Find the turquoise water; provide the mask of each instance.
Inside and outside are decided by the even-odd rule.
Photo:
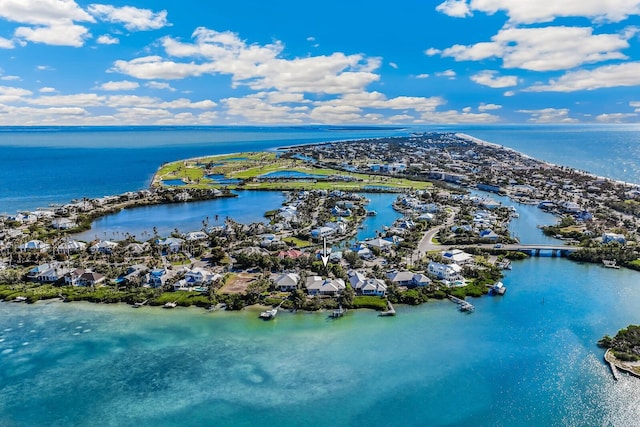
[[[218,218],[218,225],[222,225],[226,217],[244,224],[249,224],[255,222],[267,222],[264,212],[282,207],[284,197],[281,192],[249,191],[239,191],[238,197],[228,198],[221,198],[199,202],[156,205],[126,209],[114,214],[102,217],[92,223],[92,228],[73,237],[78,239],[88,241],[96,239],[110,239],[121,240],[125,238],[126,232],[142,240],[147,240],[152,236],[154,226],[160,236],[167,236],[177,228],[179,232],[186,232],[199,230],[203,229],[203,221],[208,217],[210,226],[216,226],[216,214]]]
[[[402,214],[393,209],[392,204],[398,196],[398,194],[390,193],[364,193],[363,196],[370,200],[369,204],[365,208],[371,211],[376,211],[377,216],[366,216],[362,224],[363,228],[357,232],[356,239],[361,241],[377,237],[377,232],[384,233],[383,227],[392,225],[395,220],[402,217]]]
[[[547,257],[515,262],[503,281],[509,289],[504,297],[473,299],[476,311],[468,316],[457,311],[451,302],[433,302],[417,307],[397,307],[396,318],[379,318],[371,310],[353,311],[337,321],[328,321],[326,313],[302,314],[281,313],[273,322],[261,322],[255,309],[232,313],[184,309],[169,311],[150,308],[132,309],[128,306],[50,303],[26,304],[0,303],[0,426],[187,425],[288,425],[577,426],[632,426],[640,419],[640,390],[637,380],[624,377],[617,384],[602,361],[603,351],[594,345],[598,339],[632,323],[640,323],[640,283],[637,272],[610,269]],[[363,130],[221,128],[185,129],[4,131],[0,137],[0,179],[6,184],[0,192],[0,212],[80,197],[118,193],[144,187],[160,162],[207,154],[262,149],[317,140],[380,135],[381,131]],[[615,178],[638,182],[638,134],[633,127],[569,127],[497,126],[455,128],[487,140],[509,146],[531,155]],[[117,220],[109,216],[90,233],[114,233],[120,227],[200,229],[203,213],[213,223],[215,214],[227,216],[219,205],[170,205],[171,212],[129,210]],[[510,228],[524,243],[541,243],[546,239],[534,225],[556,221],[533,206],[516,205],[521,215]],[[270,208],[263,197],[282,197],[277,193],[261,193],[248,214],[260,216]],[[372,194],[370,208],[380,213],[366,221],[383,220],[388,201],[376,202]]]
[[[640,322],[637,273],[576,264],[555,258],[539,258],[517,263],[504,281],[509,290],[504,297],[473,299],[477,311],[470,315],[459,313],[451,302],[432,302],[419,307],[399,307],[396,318],[379,318],[370,310],[351,312],[338,321],[328,321],[326,313],[304,314],[281,313],[273,322],[261,322],[255,309],[234,313],[181,309],[170,311],[77,303],[0,304],[0,413],[1,425],[96,425],[173,425],[416,425],[543,426],[634,425],[640,410],[640,391],[635,380],[624,378],[616,384],[602,361],[603,351],[594,345],[598,338],[632,322]]]

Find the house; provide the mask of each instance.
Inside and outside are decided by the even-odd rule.
[[[89,250],[92,254],[98,253],[107,254],[111,254],[113,251],[118,245],[118,243],[111,241],[99,241],[90,247]]]
[[[350,285],[356,293],[363,295],[382,296],[386,295],[387,286],[383,280],[374,278],[367,278],[361,271],[351,271],[348,273]]]
[[[50,245],[40,240],[31,240],[18,246],[18,250],[25,252],[46,252],[50,247]]]
[[[391,241],[384,239],[380,238],[376,238],[374,239],[370,239],[363,242],[366,245],[372,248],[377,248],[383,250],[388,250],[390,246],[394,245]]]
[[[51,225],[53,228],[61,230],[66,230],[74,228],[77,226],[76,222],[68,218],[56,218],[52,220]]]
[[[27,272],[25,276],[27,280],[31,281],[42,282],[48,282],[50,283],[55,282],[63,277],[66,271],[62,271],[60,264],[53,262],[55,263],[46,263],[38,265],[32,268]]]
[[[101,283],[105,281],[105,276],[99,273],[87,270],[77,279],[77,286],[94,286]]]
[[[184,277],[173,285],[174,291],[184,291],[203,290],[197,288],[204,288],[222,277],[221,275],[202,268],[197,267],[193,269],[187,269]]]
[[[452,249],[454,250],[442,251],[441,253],[444,260],[451,263],[455,263],[459,265],[464,265],[473,262],[474,258],[473,255],[467,253],[459,249]]]
[[[69,238],[64,240],[56,249],[59,254],[65,253],[63,254],[77,253],[85,250],[87,245],[83,242],[77,241]]]
[[[425,275],[420,273],[414,274],[412,280],[412,284],[415,286],[427,286],[431,284],[431,279]]]
[[[328,295],[332,296],[341,293],[346,287],[344,280],[340,279],[324,279],[319,276],[312,276],[308,278],[307,277],[306,286],[309,295]]]
[[[296,273],[284,273],[272,277],[273,282],[274,281],[276,289],[283,292],[289,292],[298,289],[298,285],[300,280],[300,276]]]
[[[175,253],[179,252],[184,241],[183,239],[170,237],[164,239],[158,240],[158,244],[164,248],[167,252],[171,253]]]
[[[492,241],[496,241],[498,240],[500,236],[490,229],[484,229],[479,232],[479,238],[484,239]]]
[[[461,267],[456,264],[445,264],[431,261],[428,265],[428,274],[440,280],[452,281],[463,280],[461,273]]]
[[[333,228],[324,226],[311,230],[311,237],[316,240],[324,238],[333,236],[336,232],[337,231]]]
[[[128,244],[125,248],[126,252],[127,252],[133,255],[139,255],[143,254],[149,250],[150,246],[151,245],[147,242],[143,242],[145,243],[132,243]]]
[[[611,233],[603,233],[602,238],[602,243],[605,244],[613,242],[615,242],[623,245],[626,244],[626,240],[625,236],[621,234]]]
[[[208,238],[208,236],[205,232],[201,231],[194,231],[186,233],[185,238],[188,241],[199,241],[204,240]]]
[[[131,265],[124,273],[118,277],[118,283],[125,282],[129,283],[135,280],[135,278],[147,272],[148,270],[147,266],[142,264]]]
[[[162,287],[165,283],[168,277],[165,269],[158,268],[152,270],[145,275],[144,282],[148,287],[157,288]]]
[[[402,286],[411,286],[413,283],[413,279],[414,273],[409,271],[389,271],[386,275],[389,280],[395,284]]]
[[[286,251],[280,251],[277,256],[281,259],[289,258],[292,259],[297,259],[302,257],[306,257],[310,256],[310,254],[296,249],[290,249]]]
[[[64,275],[64,279],[65,285],[78,286],[78,280],[80,277],[85,271],[84,269],[76,269],[69,271]]]

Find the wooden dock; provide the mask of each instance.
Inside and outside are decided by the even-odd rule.
[[[458,308],[460,311],[471,312],[475,311],[475,307],[470,303],[465,300],[456,297],[452,295],[449,295],[449,299],[458,305]]]

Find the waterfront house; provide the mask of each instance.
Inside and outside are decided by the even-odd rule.
[[[279,291],[284,292],[288,292],[293,291],[297,289],[299,284],[300,278],[299,274],[295,273],[285,273],[281,274],[275,275],[271,277],[275,284],[275,288]]]
[[[120,275],[117,280],[118,283],[124,282],[129,283],[135,282],[136,278],[147,272],[148,270],[147,266],[143,264],[136,264],[128,267],[124,274]]]
[[[338,294],[342,292],[346,287],[344,280],[340,279],[324,279],[319,276],[312,276],[308,278],[307,277],[306,286],[309,295],[324,295],[333,296]]]
[[[456,264],[445,264],[431,261],[428,265],[427,271],[431,276],[436,278],[440,280],[453,281],[463,280],[461,273],[461,267]]]
[[[31,240],[18,246],[18,249],[23,252],[46,252],[50,248],[49,244],[37,239],[35,240]]]
[[[348,274],[350,284],[356,293],[361,295],[384,296],[386,293],[387,287],[384,281],[380,279],[366,277],[363,272],[357,271],[350,271]]]
[[[394,244],[390,241],[385,239],[379,238],[373,238],[375,239],[370,239],[363,242],[363,243],[371,248],[377,248],[384,251],[388,250]]]
[[[51,225],[54,229],[65,230],[71,229],[76,227],[77,226],[76,222],[68,218],[56,218],[52,220]]]
[[[161,268],[157,268],[150,271],[145,275],[144,282],[148,287],[157,288],[162,287],[165,283],[167,281],[168,277],[166,270]]]
[[[77,279],[77,286],[94,286],[101,283],[105,281],[105,276],[99,273],[87,270]]]
[[[76,269],[69,271],[64,275],[64,279],[65,285],[78,286],[78,280],[80,277],[85,271],[84,269]]]
[[[479,236],[481,239],[485,239],[494,242],[498,240],[500,236],[490,229],[484,229],[479,232]]]
[[[424,274],[420,273],[415,273],[412,279],[412,285],[420,287],[421,286],[426,286],[430,285],[432,281],[429,277]]]
[[[38,282],[43,283],[54,283],[62,279],[69,270],[64,268],[60,263],[55,262],[49,263],[41,264],[29,270],[26,274],[26,279],[30,281]]]
[[[197,267],[192,269],[186,269],[184,277],[173,285],[174,291],[186,291],[201,290],[222,277],[221,275],[202,268]]]
[[[389,280],[395,284],[401,286],[412,286],[413,282],[414,273],[409,271],[398,271],[394,270],[387,273],[386,275]]]

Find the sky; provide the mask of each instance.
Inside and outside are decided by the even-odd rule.
[[[417,0],[391,1],[209,0],[130,0],[99,3],[75,0],[0,0],[0,125],[287,125],[328,124],[337,125],[541,123],[635,123],[640,121],[640,0]]]

